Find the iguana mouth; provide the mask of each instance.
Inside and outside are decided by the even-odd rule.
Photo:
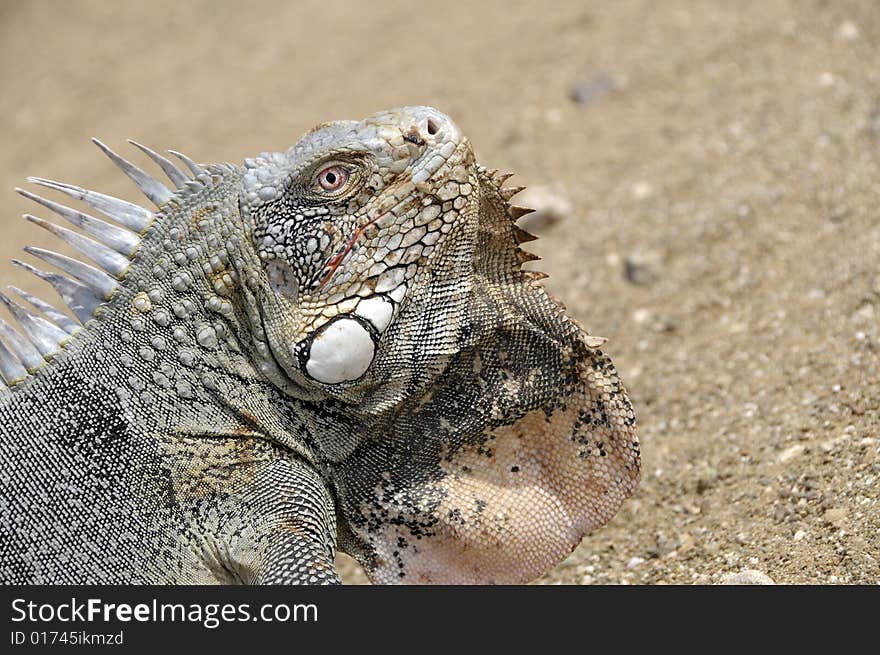
[[[316,281],[311,283],[312,291],[315,292],[321,289],[331,278],[358,241],[363,237],[369,227],[375,224],[390,212],[390,210],[380,214],[366,223],[362,226],[358,227],[340,251],[333,255],[322,270],[323,275]]]
[[[294,393],[291,393],[291,389],[285,389],[284,391],[287,395],[298,398],[313,398],[314,392],[296,380],[290,373],[282,362],[277,357],[271,340],[267,340],[267,354],[271,362],[280,374],[284,382],[291,387]],[[264,335],[268,335],[265,314],[261,311],[259,314],[260,329]]]

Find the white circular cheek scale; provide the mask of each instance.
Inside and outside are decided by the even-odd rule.
[[[312,342],[306,366],[306,370],[311,377],[322,383],[331,384],[355,380],[364,374],[372,362],[375,352],[375,345],[371,336],[367,330],[359,321],[352,319],[340,319],[330,324],[317,335]]]

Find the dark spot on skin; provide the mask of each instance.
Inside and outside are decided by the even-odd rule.
[[[515,466],[517,465],[511,467],[511,472],[516,473],[520,471],[520,470],[519,466]]]
[[[280,527],[291,534],[299,536],[307,540],[311,537],[309,533],[302,524],[302,520],[298,518],[286,518],[281,521]]]

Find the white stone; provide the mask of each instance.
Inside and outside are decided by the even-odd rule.
[[[381,333],[387,328],[391,321],[393,312],[393,307],[391,303],[380,296],[375,296],[360,301],[355,312],[359,316],[367,320]]]
[[[860,33],[857,25],[852,20],[846,20],[838,26],[837,37],[845,41],[853,41],[859,38]]]
[[[355,319],[341,319],[332,323],[316,336],[312,343],[306,367],[308,374],[316,380],[328,384],[334,384],[357,379],[364,374],[372,362],[375,350],[374,342],[367,330]]]
[[[723,577],[720,584],[725,585],[775,585],[774,580],[764,573],[760,571],[747,569],[737,573],[728,574]]]
[[[789,447],[782,451],[778,456],[778,461],[781,463],[786,463],[799,456],[805,452],[805,447],[800,444],[796,444]]]

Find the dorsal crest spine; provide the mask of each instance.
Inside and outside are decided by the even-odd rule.
[[[0,318],[0,387],[11,386],[22,381],[57,354],[69,340],[114,294],[136,255],[143,238],[157,217],[157,212],[127,201],[73,185],[31,176],[27,181],[61,193],[80,201],[113,222],[105,220],[22,189],[15,189],[20,194],[54,213],[83,232],[78,232],[30,214],[25,214],[24,218],[46,229],[89,259],[91,264],[53,251],[27,246],[24,250],[64,273],[44,271],[18,259],[13,262],[51,285],[77,320],[58,310],[52,304],[14,287],[9,287],[31,307],[25,307],[0,292],[0,301],[11,313],[19,330]],[[189,172],[185,172],[168,158],[134,141],[128,141],[144,153],[161,168],[172,184],[172,188],[122,157],[97,139],[92,141],[133,181],[138,188],[159,210],[171,208],[185,196],[200,192],[233,166],[203,167],[187,156],[175,151],[168,151],[183,163]]]

